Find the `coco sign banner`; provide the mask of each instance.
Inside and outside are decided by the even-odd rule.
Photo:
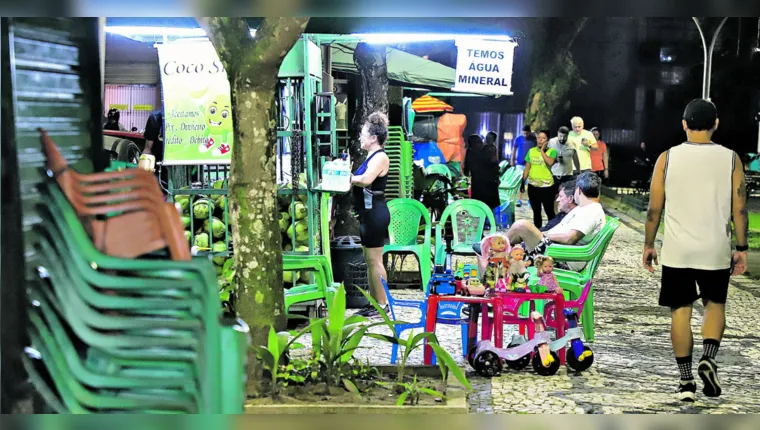
[[[158,48],[163,98],[165,130],[164,131],[164,164],[171,165],[204,164],[230,164],[233,141],[233,126],[229,84],[226,73],[211,42],[160,44]]]
[[[458,51],[455,84],[452,91],[486,94],[512,95],[511,86],[514,50],[517,45],[515,41],[492,41],[472,39],[460,39],[456,41]]]

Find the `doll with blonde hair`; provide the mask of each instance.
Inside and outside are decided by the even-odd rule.
[[[557,278],[553,273],[553,268],[554,262],[553,258],[549,256],[540,255],[535,258],[535,263],[537,274],[539,277],[538,285],[544,287],[546,291],[552,293],[557,292],[561,293],[562,291]]]

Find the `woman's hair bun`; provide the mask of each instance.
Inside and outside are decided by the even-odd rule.
[[[384,145],[388,135],[388,131],[389,121],[388,116],[381,112],[374,112],[367,117],[368,133],[371,135],[376,136],[380,145]]]
[[[367,120],[370,124],[378,126],[382,126],[387,128],[389,125],[389,119],[384,113],[380,112],[375,112],[370,114]]]

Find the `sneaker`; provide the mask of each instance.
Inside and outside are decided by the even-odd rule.
[[[714,360],[707,357],[703,357],[698,364],[698,374],[704,383],[703,392],[705,396],[712,397],[717,397],[721,395],[722,390],[717,375],[717,366]]]
[[[358,315],[368,318],[376,317],[380,315],[378,311],[370,304],[366,306],[356,313]],[[388,304],[383,306],[383,310],[388,314],[390,314],[390,309]]]
[[[692,378],[691,380],[681,380],[677,392],[678,400],[686,402],[695,402],[696,396],[696,391],[697,387],[695,382]]]

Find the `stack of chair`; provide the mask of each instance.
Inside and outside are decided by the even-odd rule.
[[[405,139],[404,133],[402,127],[396,126],[388,127],[388,136],[386,140],[384,149],[389,158],[390,163],[386,193],[386,199],[405,198],[412,198],[414,189],[413,176],[413,148],[411,143]]]
[[[23,358],[25,367],[39,393],[52,410],[62,413],[243,413],[249,328],[242,321],[222,318],[215,270],[208,258],[191,259],[178,210],[165,202],[153,174],[136,169],[83,175],[72,170],[48,135],[41,131],[44,152],[47,158],[46,179],[38,187],[46,203],[37,207],[42,221],[33,230],[33,243],[39,258],[38,277],[27,289],[30,304],[28,330],[31,343]]]

